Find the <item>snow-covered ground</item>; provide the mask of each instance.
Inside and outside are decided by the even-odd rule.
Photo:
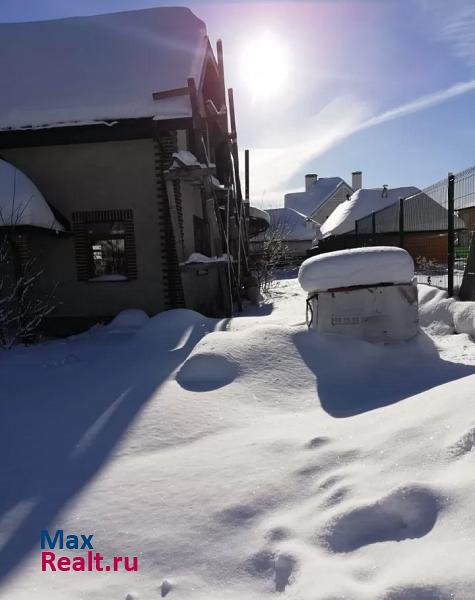
[[[475,588],[475,345],[468,332],[475,333],[475,305],[450,301],[434,288],[421,287],[421,314],[424,331],[413,341],[392,346],[380,346],[336,336],[322,336],[305,328],[305,296],[295,278],[281,279],[265,306],[232,320],[210,320],[190,311],[165,312],[151,319],[137,311],[122,316],[110,325],[77,337],[1,354],[0,477],[0,598],[20,600],[45,599],[149,600],[165,596],[171,600],[249,600],[281,597],[296,600],[474,600]],[[117,555],[139,556],[138,572],[41,572],[40,529],[93,534],[94,549],[107,558]],[[83,555],[85,551],[68,551],[71,556]]]

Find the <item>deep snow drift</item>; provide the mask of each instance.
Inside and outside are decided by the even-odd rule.
[[[429,327],[416,340],[392,346],[379,346],[338,336],[322,336],[304,326],[305,295],[295,279],[282,279],[262,309],[231,320],[215,321],[182,309],[150,318],[136,310],[120,316],[110,324],[73,338],[0,355],[2,381],[0,427],[0,597],[17,600],[46,599],[148,600],[166,596],[171,600],[251,600],[277,597],[305,600],[473,600],[475,587],[475,477],[475,346],[468,333],[451,334],[458,308],[431,288],[421,287],[422,322]],[[40,572],[40,529],[94,534],[95,549],[107,558],[117,555],[139,556],[138,573]],[[464,324],[473,306],[464,306]]]

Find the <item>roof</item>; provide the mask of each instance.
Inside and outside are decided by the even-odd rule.
[[[311,241],[315,239],[316,235],[319,235],[319,227],[316,223],[307,220],[306,216],[290,208],[282,207],[284,208],[270,209],[266,210],[270,218],[270,226],[267,233],[260,234],[251,241],[265,241],[274,232],[279,231],[279,238],[288,241]]]
[[[327,237],[331,235],[339,235],[353,231],[355,227],[355,221],[393,204],[399,201],[400,197],[405,198],[420,192],[419,188],[413,187],[403,187],[399,188],[386,189],[382,188],[368,189],[362,188],[353,193],[349,200],[338,205],[321,227],[321,232],[323,237]]]
[[[249,215],[251,219],[256,219],[264,221],[270,224],[271,220],[271,218],[268,211],[267,212],[258,208],[253,206],[249,206]]]
[[[23,173],[11,164],[0,159],[0,226],[31,226],[58,231],[64,231],[65,227],[56,219],[48,203],[33,182]]]
[[[332,197],[337,190],[346,183],[341,177],[331,177],[327,178],[318,178],[313,184],[308,191],[299,192],[286,194],[284,198],[284,206],[298,211],[307,216],[310,216],[328,200]]]
[[[211,53],[204,23],[187,8],[175,7],[170,8],[156,8],[110,14],[45,21],[0,24],[0,70],[2,81],[2,92],[0,96],[0,129],[14,129],[62,124],[89,124],[93,122],[142,117],[169,118],[191,116],[191,108],[188,95],[153,100],[152,93],[186,87],[188,77],[194,77],[198,86],[205,59]]]

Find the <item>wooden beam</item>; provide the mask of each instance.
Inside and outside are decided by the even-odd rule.
[[[218,70],[220,85],[220,89],[221,101],[226,107],[226,92],[225,81],[224,68],[223,47],[222,40],[218,38],[217,43],[217,54]]]
[[[181,87],[183,88],[178,88],[157,92],[152,93],[153,100],[158,100],[186,95],[190,92],[188,87]]]
[[[238,205],[240,207],[242,200],[242,194],[239,171],[239,158],[237,142],[236,129],[236,123],[234,105],[233,89],[229,88],[228,92],[229,100],[229,108],[231,124],[231,128],[232,144],[231,149],[233,158],[234,166],[234,173],[236,186],[236,190]]]
[[[245,148],[245,199],[248,204],[249,202],[249,150]]]

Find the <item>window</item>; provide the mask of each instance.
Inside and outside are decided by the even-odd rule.
[[[94,223],[88,225],[88,233],[91,243],[92,257],[93,277],[100,277],[114,275],[127,276],[127,270],[125,250],[125,228],[123,222],[112,222],[108,223]]]
[[[77,213],[73,213],[73,229],[75,236],[77,272],[79,280],[106,281],[117,281],[136,278],[137,274],[132,210],[111,210],[109,211],[94,211]]]

